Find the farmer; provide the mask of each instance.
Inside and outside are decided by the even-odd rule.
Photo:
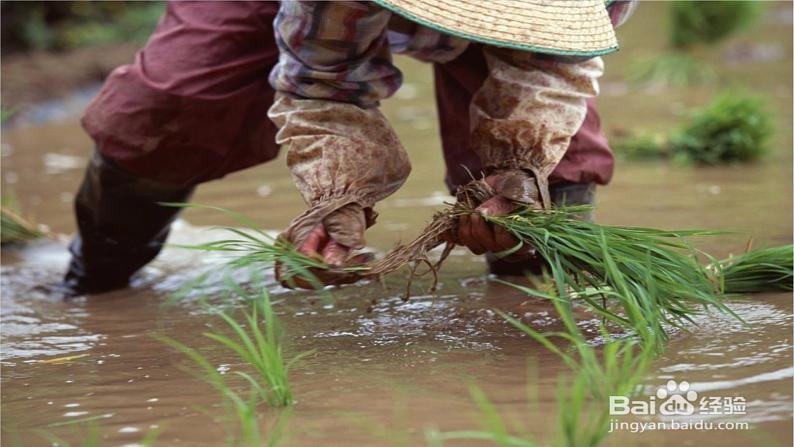
[[[392,63],[392,53],[405,54],[433,64],[448,187],[452,192],[475,177],[484,177],[498,195],[479,206],[480,214],[507,213],[520,203],[543,207],[564,199],[568,204],[592,202],[595,184],[607,184],[614,165],[593,102],[603,65],[599,56],[617,49],[613,27],[623,22],[635,7],[633,2],[576,1],[382,0],[376,2],[170,2],[154,34],[132,63],[113,70],[81,121],[97,147],[75,201],[79,232],[69,248],[73,258],[60,288],[68,295],[99,293],[127,286],[130,277],[159,253],[178,210],[157,203],[188,201],[196,185],[275,158],[282,144],[294,180],[308,207],[281,235],[305,253],[322,256],[330,265],[360,262],[351,252],[365,246],[364,231],[375,222],[374,204],[398,190],[411,170],[406,152],[377,105],[400,87],[403,75]],[[517,242],[476,215],[461,220],[458,231],[445,237],[470,248],[475,254],[500,252]],[[491,273],[518,273],[530,267],[527,254],[512,263],[489,256]]]

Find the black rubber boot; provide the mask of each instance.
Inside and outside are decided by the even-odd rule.
[[[179,208],[162,206],[157,202],[187,202],[195,187],[184,187],[166,184],[138,177],[126,171],[97,152],[92,158],[75,201],[75,209],[78,227],[78,232],[70,246],[72,258],[67,272],[57,291],[64,297],[101,293],[127,286],[132,275],[149,262],[159,253],[167,237],[171,224],[180,212]]]
[[[595,197],[595,183],[557,183],[550,186],[549,190],[552,202],[556,205],[580,205],[593,204]],[[512,262],[497,258],[494,254],[488,253],[486,257],[489,267],[490,273],[502,276],[524,276],[529,273],[538,275],[541,274],[545,265],[543,260],[539,258],[533,258],[516,262]],[[588,212],[577,217],[583,220],[592,221],[592,212]]]

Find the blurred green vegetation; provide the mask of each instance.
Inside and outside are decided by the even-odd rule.
[[[761,14],[764,8],[763,2],[755,0],[748,0],[740,1],[734,0],[732,1],[675,1],[670,3],[669,40],[672,47],[679,50],[688,49],[699,44],[712,44],[717,43],[750,27]]]
[[[683,128],[670,138],[670,146],[675,157],[679,157],[698,164],[718,164],[723,163],[756,161],[768,152],[768,143],[773,130],[773,117],[767,109],[765,101],[758,97],[732,92],[724,92],[704,108],[694,110]]]
[[[4,1],[0,4],[2,23],[2,41],[4,54],[36,50],[59,50],[121,42],[144,42],[155,27],[164,9],[164,2],[108,1],[48,1],[36,2]]]
[[[669,158],[668,137],[664,134],[659,132],[655,133],[644,131],[634,132],[625,135],[611,139],[610,143],[616,155],[623,159],[643,161],[657,160],[661,158]]]
[[[685,87],[692,85],[713,82],[717,76],[715,70],[701,59],[693,56],[687,52],[669,51],[659,55],[642,57],[631,69],[630,77],[632,81],[654,85],[661,85],[675,87]]]
[[[730,38],[750,28],[762,14],[765,8],[764,3],[756,0],[734,1],[673,1],[668,4],[668,17],[667,36],[669,47],[666,53],[644,58],[633,67],[632,79],[641,82],[682,87],[692,84],[711,82],[717,77],[713,68],[703,63],[702,59],[691,53],[701,47],[713,48]]]
[[[764,100],[760,97],[738,92],[726,91],[718,96],[705,107],[694,109],[688,113],[685,123],[669,135],[658,132],[636,131],[622,137],[613,139],[612,144],[617,155],[623,158],[633,160],[653,160],[669,158],[681,162],[712,165],[737,162],[748,162],[757,161],[769,152],[769,142],[774,132],[773,117]]]

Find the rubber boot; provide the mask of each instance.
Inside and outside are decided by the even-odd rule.
[[[551,184],[549,190],[552,202],[557,206],[568,205],[590,205],[594,203],[595,193],[595,183],[565,183]],[[497,258],[493,253],[488,253],[486,257],[489,267],[490,273],[501,276],[524,276],[529,273],[538,275],[541,274],[545,265],[544,261],[538,257],[534,257],[529,259],[516,262],[512,262]],[[588,212],[577,215],[578,218],[588,221],[592,221],[592,212]]]
[[[132,275],[157,256],[166,240],[171,224],[180,212],[179,208],[163,206],[159,202],[187,202],[195,187],[176,186],[138,177],[126,171],[97,151],[92,158],[75,201],[75,211],[79,230],[69,247],[72,257],[67,273],[56,290],[65,298],[86,294],[96,294],[126,287]]]

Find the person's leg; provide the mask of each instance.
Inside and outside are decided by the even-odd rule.
[[[469,112],[469,103],[488,75],[487,65],[480,45],[472,44],[459,58],[444,64],[434,64],[435,88],[443,150],[447,170],[445,181],[451,193],[471,180],[471,175],[479,176],[482,168],[479,159],[468,146]],[[550,195],[555,204],[581,205],[594,203],[595,184],[605,185],[611,178],[614,165],[614,159],[602,132],[594,100],[587,103],[588,111],[582,126],[574,137],[564,157],[550,177]],[[541,265],[536,261],[512,263],[497,259],[490,254],[487,258],[491,273],[509,275],[519,275],[529,271],[539,271]],[[589,214],[582,218],[590,219]]]
[[[156,257],[165,242],[171,224],[178,214],[179,209],[159,205],[164,202],[187,202],[194,188],[190,186],[179,186],[151,180],[129,173],[97,151],[90,162],[75,201],[75,212],[79,231],[70,244],[71,261],[60,290],[71,295],[102,292],[126,286],[132,274]]]
[[[96,143],[97,151],[88,168],[75,203],[79,231],[70,248],[72,260],[60,290],[65,296],[101,292],[125,286],[132,274],[154,258],[160,250],[179,209],[160,206],[160,202],[187,201],[195,185],[274,158],[279,151],[274,138],[276,130],[266,115],[275,95],[266,78],[278,57],[272,26],[279,4],[270,2],[172,2],[146,46],[137,55],[133,64],[120,67],[113,71],[83,116],[83,126]]]
[[[272,23],[278,10],[278,2],[252,2],[174,1],[167,4],[166,12],[145,47],[139,51],[132,64],[119,67],[111,73],[97,96],[88,107],[82,119],[83,126],[96,143],[99,151],[125,169],[139,176],[179,185],[193,185],[222,177],[226,174],[274,158],[279,150],[274,140],[276,128],[266,116],[275,94],[266,78],[279,58]]]

